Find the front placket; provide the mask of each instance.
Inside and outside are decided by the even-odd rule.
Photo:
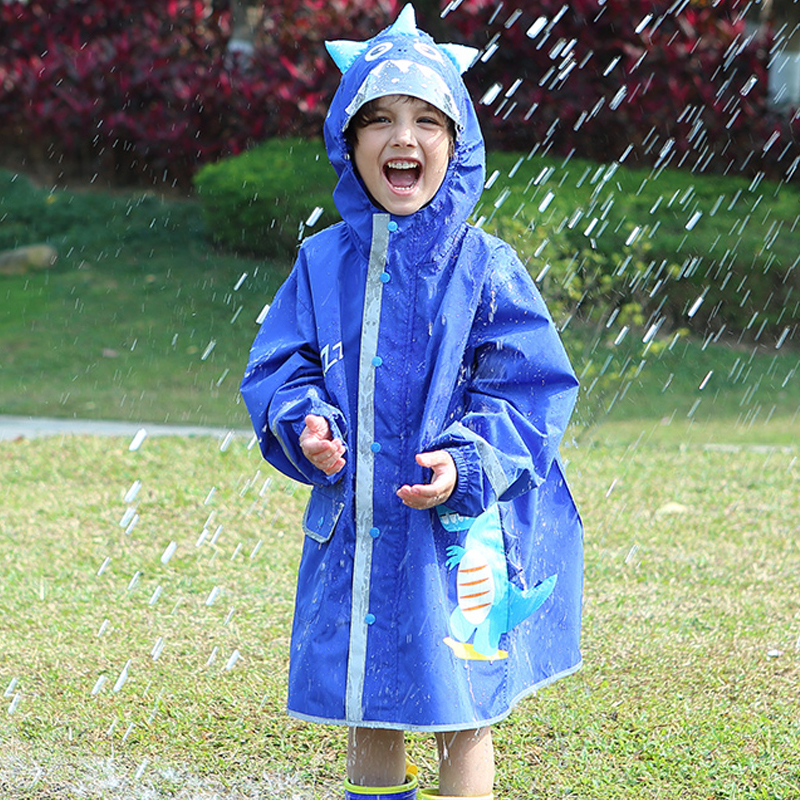
[[[346,717],[349,722],[360,722],[363,718],[363,692],[366,669],[368,629],[376,621],[369,609],[373,543],[373,496],[375,459],[381,448],[381,443],[375,440],[375,371],[380,362],[378,348],[381,308],[390,229],[396,226],[388,214],[376,214],[373,218],[372,236],[366,281],[360,347],[358,386],[358,415],[355,504],[356,524],[356,539],[353,572],[349,651],[346,697]]]

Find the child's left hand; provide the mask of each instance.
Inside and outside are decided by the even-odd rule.
[[[405,505],[418,510],[430,509],[447,501],[454,490],[458,476],[454,461],[448,452],[443,450],[417,454],[416,461],[422,467],[430,468],[433,472],[432,482],[427,484],[403,485],[396,493]]]

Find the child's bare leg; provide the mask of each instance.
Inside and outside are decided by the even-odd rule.
[[[348,779],[357,786],[372,786],[377,787],[400,786],[406,782],[406,759],[404,735],[403,731],[395,730],[360,728],[350,728],[348,732],[348,748],[347,767]]]
[[[439,751],[439,794],[443,796],[463,797],[492,795],[495,769],[491,728],[487,727],[479,729],[440,733],[435,734]]]

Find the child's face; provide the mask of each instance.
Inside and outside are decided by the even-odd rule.
[[[403,216],[412,214],[431,201],[440,187],[447,171],[451,149],[451,141],[447,118],[444,113],[425,101],[404,95],[391,95],[374,100],[370,112],[357,129],[354,148],[355,165],[372,199],[385,210],[393,214]]]

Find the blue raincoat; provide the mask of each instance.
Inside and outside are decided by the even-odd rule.
[[[520,698],[580,667],[579,639],[582,584],[582,526],[562,472],[557,450],[577,397],[577,382],[545,304],[525,269],[509,245],[466,223],[483,189],[486,158],[477,119],[456,65],[428,36],[417,31],[398,33],[395,26],[366,43],[346,69],[325,123],[326,150],[339,178],[333,197],[344,220],[303,241],[292,275],[279,290],[251,350],[242,390],[264,457],[284,474],[313,488],[303,522],[305,538],[298,580],[290,659],[288,711],[306,720],[355,726],[441,731],[474,728],[503,719]],[[441,75],[457,108],[458,133],[454,155],[441,188],[431,203],[413,215],[394,217],[374,206],[355,172],[343,134],[357,95],[377,63],[398,57]],[[394,493],[401,485],[428,482],[431,476],[415,463],[415,453],[447,449],[458,467],[457,487],[445,506],[424,511],[407,508]],[[329,477],[306,460],[298,443],[306,414],[322,415],[347,446],[345,469]]]

